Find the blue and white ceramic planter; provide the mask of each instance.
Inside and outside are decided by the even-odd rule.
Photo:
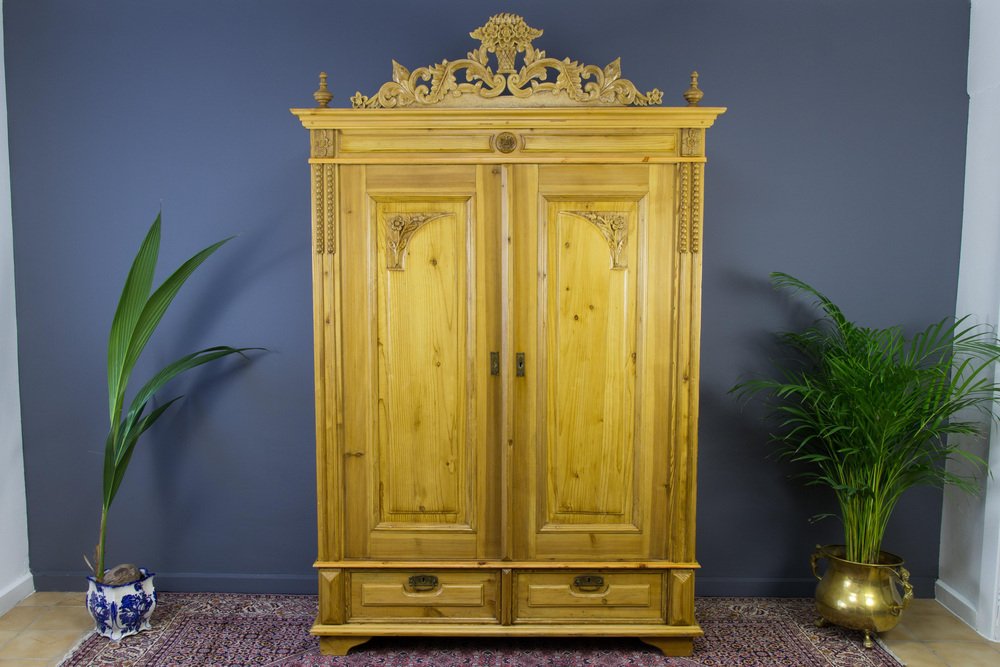
[[[98,633],[116,641],[150,627],[149,621],[156,604],[156,594],[153,582],[154,574],[140,567],[141,578],[135,581],[119,585],[107,585],[96,581],[95,577],[88,576],[89,586],[86,599],[88,609],[95,621]]]

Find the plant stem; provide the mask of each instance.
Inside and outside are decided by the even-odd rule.
[[[105,551],[106,524],[108,508],[106,505],[102,507],[99,536],[99,542],[97,547],[95,567],[95,577],[98,582],[103,582],[104,573]]]

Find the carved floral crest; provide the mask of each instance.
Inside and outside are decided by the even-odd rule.
[[[625,214],[617,212],[570,211],[568,212],[589,221],[598,229],[608,244],[611,256],[611,269],[626,269],[627,265],[623,256],[628,237],[628,224]]]
[[[494,105],[542,106],[591,105],[648,106],[662,103],[662,92],[656,89],[641,94],[630,80],[621,78],[620,58],[602,68],[565,59],[558,60],[533,47],[531,42],[544,33],[531,27],[518,15],[506,13],[492,16],[488,22],[469,34],[482,44],[463,59],[438,63],[411,71],[394,60],[392,80],[383,84],[376,94],[370,97],[357,93],[351,98],[354,108],[388,108],[412,106],[478,106],[489,100]],[[520,53],[524,53],[522,66],[516,70],[515,60]],[[490,53],[496,56],[496,70],[490,64]]]
[[[403,257],[409,240],[420,227],[433,220],[444,217],[447,213],[404,213],[394,215],[387,220],[387,269],[393,271],[403,271]]]

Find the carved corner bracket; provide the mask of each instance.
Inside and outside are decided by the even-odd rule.
[[[700,128],[683,128],[681,131],[681,143],[680,148],[682,156],[687,157],[704,156],[705,152],[705,130]]]
[[[386,221],[386,239],[387,269],[391,271],[404,271],[403,259],[408,242],[415,232],[424,225],[431,221],[449,215],[446,213],[403,213],[391,215]]]
[[[591,222],[599,231],[608,243],[611,259],[611,269],[616,270],[626,269],[627,265],[623,256],[628,238],[628,224],[626,214],[618,212],[570,211],[567,212]]]
[[[518,14],[496,14],[484,25],[471,32],[470,36],[480,41],[480,47],[468,53],[466,58],[452,61],[444,60],[439,63],[411,71],[394,60],[392,80],[383,84],[374,96],[369,97],[357,92],[351,99],[354,108],[385,108],[439,105],[462,106],[482,106],[485,100],[511,99],[524,106],[589,105],[647,106],[661,104],[662,92],[656,89],[641,94],[632,82],[621,77],[620,59],[616,59],[603,68],[570,60],[552,58],[532,46],[532,41],[544,33],[531,27]],[[516,70],[515,60],[522,52],[524,64]],[[490,53],[496,56],[496,69],[490,65]]]
[[[703,211],[702,193],[704,164],[700,163],[683,163],[679,165],[678,230],[677,246],[680,253],[700,253]]]
[[[331,129],[316,129],[310,131],[311,147],[311,157],[316,158],[331,158],[336,157],[336,131]]]

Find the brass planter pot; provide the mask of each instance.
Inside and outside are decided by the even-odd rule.
[[[837,545],[829,545],[816,548],[811,558],[812,571],[819,581],[816,591],[816,608],[821,618],[819,625],[827,622],[850,629],[860,630],[865,633],[864,646],[870,649],[873,645],[871,633],[884,632],[896,626],[902,612],[913,598],[913,591],[909,579],[909,573],[903,566],[903,560],[897,556],[881,551],[878,564],[858,563],[844,559],[845,547]],[[818,572],[818,563],[824,559],[829,563],[822,577]]]

